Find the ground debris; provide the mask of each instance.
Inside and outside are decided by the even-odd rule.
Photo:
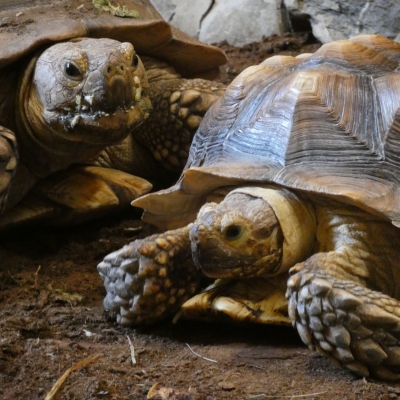
[[[150,390],[147,395],[147,399],[158,400],[206,400],[206,397],[204,395],[193,392],[184,390],[164,387],[160,387],[156,382]]]
[[[53,386],[52,388],[45,398],[45,400],[52,400],[60,388],[71,372],[84,367],[90,363],[94,361],[100,357],[99,353],[96,355],[81,361],[66,370],[63,375],[59,378]]]

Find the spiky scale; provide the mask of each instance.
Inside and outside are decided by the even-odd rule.
[[[360,341],[356,341],[353,345],[353,351],[357,358],[359,360],[363,362],[368,365],[376,365],[382,363],[387,357],[387,355],[383,349],[376,343],[370,339]]]
[[[347,291],[345,290],[335,288],[330,291],[329,296],[330,302],[334,308],[345,310],[352,309],[359,305],[363,304],[361,300]]]
[[[400,318],[394,315],[387,312],[378,306],[371,304],[366,304],[358,308],[358,313],[362,322],[368,325],[378,326],[382,327],[387,326],[391,326],[396,325],[400,323]]]

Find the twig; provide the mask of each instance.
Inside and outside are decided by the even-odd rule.
[[[89,358],[83,360],[79,362],[75,365],[67,369],[64,373],[56,382],[53,386],[49,393],[47,395],[44,400],[52,400],[55,395],[64,382],[66,380],[70,373],[76,370],[84,367],[95,360],[100,357],[100,353]]]
[[[187,342],[186,345],[192,353],[199,357],[203,359],[211,362],[218,363],[218,361],[202,356],[194,351]]]
[[[129,338],[128,334],[126,337],[127,337],[129,344],[131,355],[132,364],[135,365],[136,365],[135,350],[130,338]]]
[[[22,284],[12,275],[11,274],[9,270],[8,271],[7,270],[8,274],[15,283],[17,283],[21,288],[22,286]]]
[[[34,288],[37,288],[38,275],[41,268],[41,265],[39,265],[35,273],[34,274],[35,277]]]

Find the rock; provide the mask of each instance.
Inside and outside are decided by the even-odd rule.
[[[256,41],[274,34],[281,34],[292,31],[296,32],[312,30],[315,37],[324,43],[336,40],[345,39],[360,34],[374,34],[378,33],[393,39],[400,31],[400,1],[394,0],[293,0],[150,0],[165,19],[172,24],[190,35],[208,43],[217,43],[225,40],[232,45],[239,46]]]
[[[282,12],[280,8],[281,0],[215,0],[214,6],[204,18],[201,25],[199,39],[207,43],[217,43],[225,40],[232,45],[239,46],[260,40],[263,37],[267,37],[273,34],[281,34],[287,31],[289,27],[285,27],[282,20]]]
[[[179,0],[150,0],[153,5],[162,16],[167,22],[170,22],[174,15],[176,11],[176,4]]]
[[[226,391],[230,391],[235,390],[235,388],[234,384],[224,381],[222,381],[218,383],[218,387],[223,390]]]
[[[344,39],[361,34],[380,34],[393,39],[400,31],[400,2],[393,0],[376,0],[372,1],[364,0],[306,0],[302,1],[290,0],[284,0],[289,13],[309,15],[314,36],[324,43],[336,40]]]
[[[201,24],[204,17],[214,2],[211,0],[193,0],[189,1],[171,0],[151,0],[151,1],[155,7],[166,20],[183,31],[191,36],[198,38],[199,36]]]
[[[225,40],[230,44],[238,46],[257,41],[263,37],[267,37],[273,34],[282,34],[290,30],[289,25],[285,20],[286,10],[281,10],[281,0],[193,0],[189,1],[185,0],[150,0],[155,7],[166,20],[186,33],[207,43],[217,43]]]

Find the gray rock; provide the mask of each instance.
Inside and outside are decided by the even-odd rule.
[[[177,0],[150,0],[153,5],[162,16],[167,22],[170,22],[173,17],[175,13]]]
[[[267,37],[273,34],[281,34],[288,30],[282,23],[281,0],[215,0],[214,5],[210,12],[206,15],[201,25],[199,39],[208,43],[216,43],[225,40],[231,45],[241,46],[248,43],[260,40],[263,36]]]
[[[230,44],[240,46],[274,34],[280,34],[294,30],[302,30],[307,29],[309,19],[315,37],[324,43],[336,40],[345,39],[360,34],[381,34],[390,38],[395,38],[400,31],[400,1],[394,0],[263,0],[151,0],[164,19],[190,35],[208,43],[215,43],[225,40]]]
[[[317,0],[306,0],[302,1],[290,0],[285,0],[286,7],[292,12],[303,13],[309,15],[314,36],[324,43],[335,40],[346,39],[353,36],[361,34],[380,34],[393,39],[400,31],[400,2],[396,0]]]
[[[213,0],[151,0],[154,7],[158,10],[165,20],[191,36],[198,38],[199,36],[201,24],[204,17],[210,10],[213,4]]]
[[[150,0],[166,21],[187,33],[207,43],[215,43],[226,40],[230,44],[238,46],[259,40],[263,37],[267,37],[273,34],[281,34],[290,30],[282,17],[281,0],[193,0],[189,1],[185,0]]]

